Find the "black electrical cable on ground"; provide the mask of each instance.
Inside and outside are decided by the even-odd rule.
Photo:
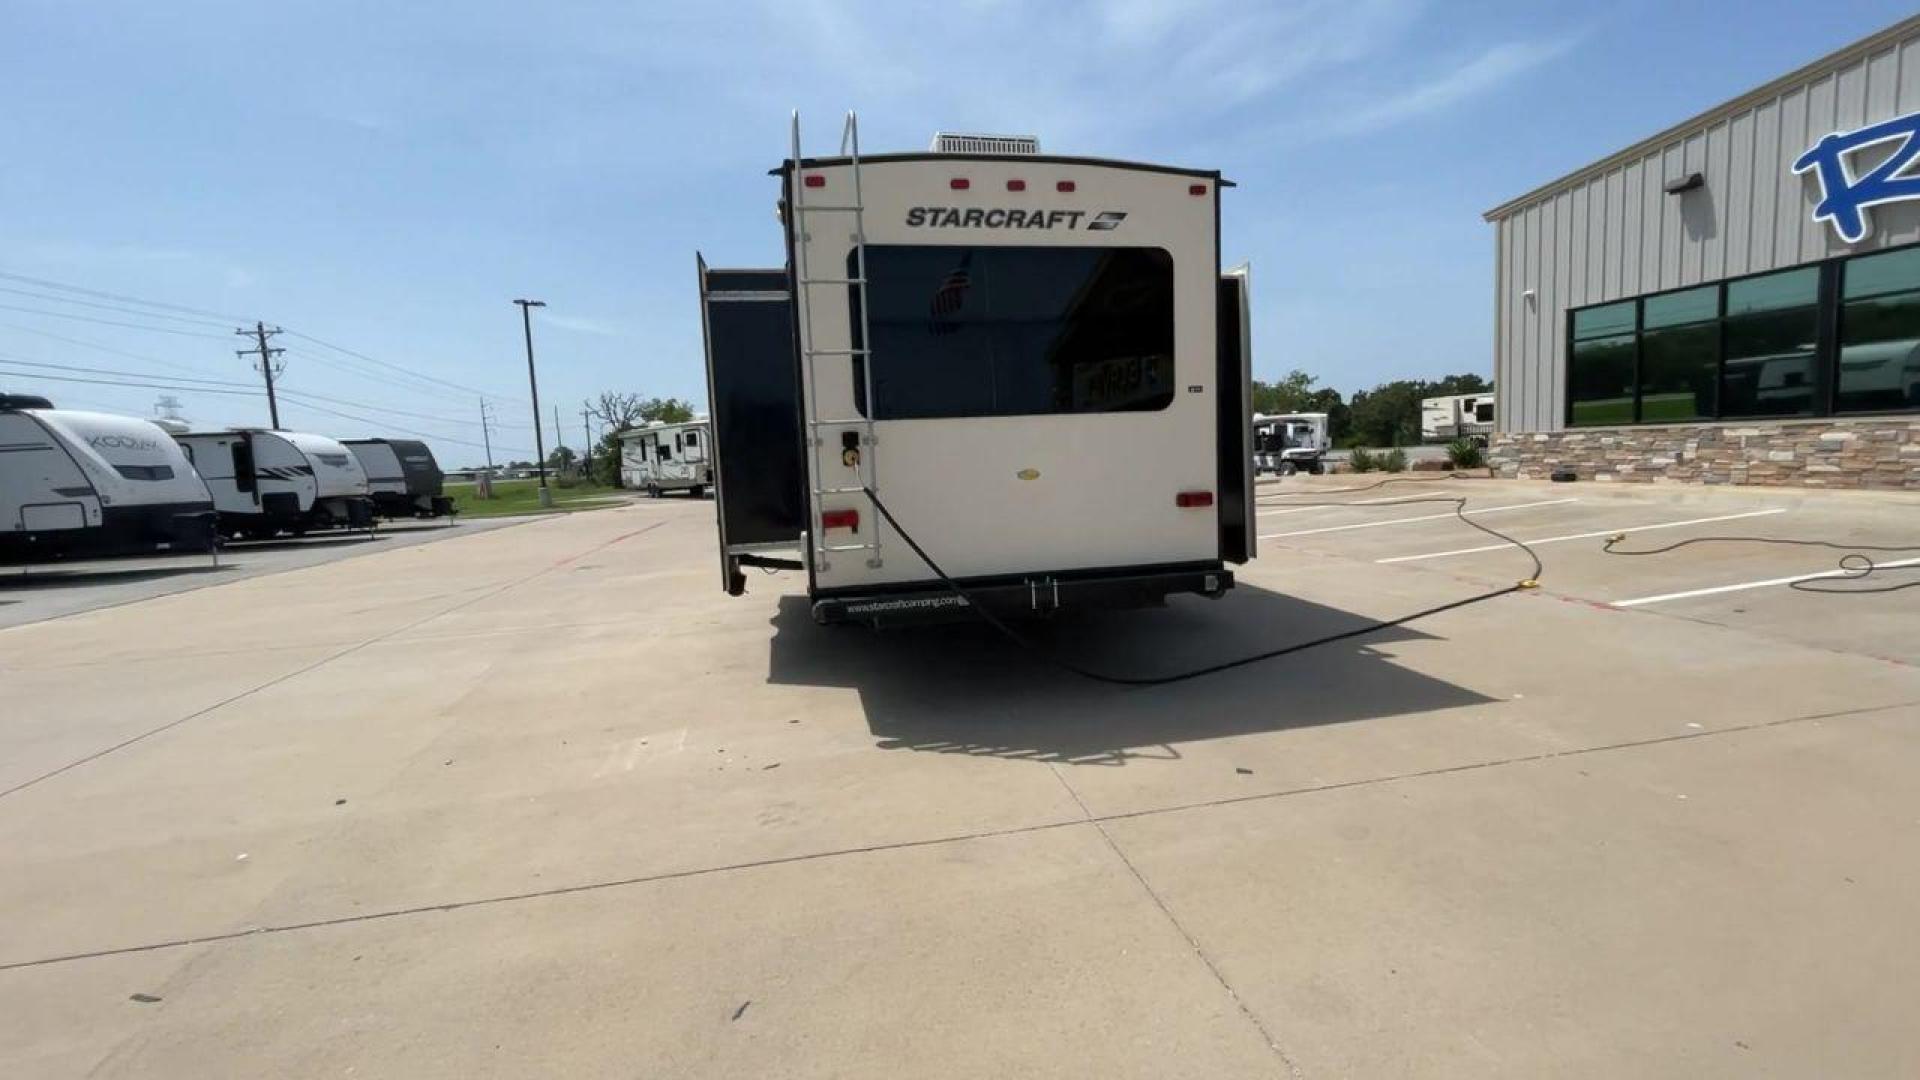
[[[939,579],[987,623],[1018,646],[1069,672],[1094,681],[1116,685],[1144,687],[1166,685],[1214,674],[1396,627],[1432,616],[1537,587],[1543,566],[1536,552],[1525,543],[1465,517],[1466,498],[1435,497],[1411,501],[1451,503],[1459,520],[1524,552],[1533,564],[1529,576],[1509,586],[1424,609],[1392,620],[1376,621],[1345,631],[1224,662],[1160,676],[1119,676],[1096,671],[1059,657],[1000,619],[948,575],[898,522],[871,488],[863,489],[883,519]],[[1329,502],[1291,505],[1350,506],[1354,503]]]
[[[1320,489],[1309,489],[1297,492],[1278,492],[1256,493],[1254,501],[1259,502],[1266,498],[1290,498],[1295,495],[1323,495],[1357,493],[1375,490],[1391,484],[1424,483],[1476,478],[1469,474],[1456,471],[1432,476],[1394,476],[1369,484],[1351,487]],[[1287,505],[1309,505],[1291,503]]]
[[[1899,571],[1920,571],[1920,564],[1892,567],[1879,565],[1864,552],[1899,553],[1920,551],[1920,544],[1896,545],[1874,545],[1814,539],[1757,537],[1753,536],[1711,536],[1690,538],[1655,548],[1640,550],[1620,550],[1615,546],[1627,539],[1627,532],[1608,537],[1603,546],[1603,553],[1618,556],[1649,556],[1665,554],[1691,545],[1736,543],[1800,547],[1818,547],[1845,552],[1838,561],[1840,575],[1790,581],[1787,586],[1798,591],[1831,595],[1863,595],[1895,592],[1920,586],[1920,581],[1865,588],[1833,588],[1816,586],[1815,582],[1834,581],[1859,581],[1875,575]]]

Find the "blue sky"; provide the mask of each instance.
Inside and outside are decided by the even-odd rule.
[[[288,336],[285,425],[341,435],[428,433],[447,464],[479,461],[476,388],[497,395],[501,459],[532,445],[516,295],[549,301],[535,326],[547,423],[559,403],[565,442],[578,447],[580,400],[605,388],[703,399],[694,250],[720,265],[778,264],[770,167],[784,155],[788,110],[810,119],[810,150],[831,149],[842,110],[859,108],[868,149],[919,149],[936,128],[1036,133],[1050,151],[1219,168],[1241,185],[1226,196],[1223,256],[1255,263],[1256,370],[1269,378],[1299,366],[1347,392],[1387,379],[1489,369],[1492,235],[1483,210],[1912,13],[1901,2],[1680,4],[1635,0],[1592,6],[1387,0],[872,3],[268,3],[3,0],[0,24],[0,272],[215,312],[172,320],[128,315],[123,302],[0,277],[0,389],[148,415],[158,390],[22,379],[27,370],[106,380],[145,377],[252,380],[230,321],[261,318],[417,375]],[[187,415],[202,426],[266,422],[259,398],[180,389]],[[119,328],[46,312],[140,324]]]

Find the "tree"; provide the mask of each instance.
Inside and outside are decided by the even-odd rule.
[[[597,399],[583,402],[583,406],[610,431],[617,431],[634,425],[643,419],[643,408],[646,404],[638,394],[607,391],[601,393]]]
[[[558,445],[548,454],[547,465],[549,469],[563,472],[570,469],[576,459],[576,454],[572,449],[564,445]]]
[[[1329,414],[1329,437],[1337,442],[1347,435],[1349,427],[1348,406],[1338,391],[1330,387],[1318,386],[1315,376],[1296,369],[1276,383],[1266,383],[1256,379],[1251,386],[1254,412],[1268,415],[1305,412],[1319,412]]]
[[[695,416],[691,403],[675,398],[653,398],[639,404],[639,417],[648,422],[680,423],[693,420]]]

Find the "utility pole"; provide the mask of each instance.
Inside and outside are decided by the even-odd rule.
[[[483,445],[485,449],[487,470],[490,475],[493,470],[493,461],[491,457],[490,440],[490,420],[487,404],[483,396],[480,400],[480,411],[483,434]]]
[[[538,414],[538,394],[531,335],[530,312],[531,308],[547,306],[542,300],[515,299],[514,303],[522,308],[531,397],[532,416],[536,440],[536,463],[539,481],[539,502],[542,507],[552,507],[552,496],[548,485],[540,418]]]
[[[274,389],[274,379],[284,368],[284,364],[276,365],[276,359],[285,349],[269,347],[269,338],[282,332],[280,328],[266,328],[263,322],[257,322],[253,330],[242,328],[235,331],[237,335],[254,337],[257,342],[256,348],[247,350],[236,350],[237,356],[259,356],[257,366],[263,376],[270,413],[271,427],[278,430],[280,426]]]
[[[582,471],[584,476],[591,479],[592,475],[591,463],[592,464],[593,445],[590,422],[590,410],[584,406],[581,413],[583,425],[583,436],[585,448],[582,458]]]
[[[564,442],[557,403],[553,405],[553,412],[556,443],[556,453],[564,447]]]

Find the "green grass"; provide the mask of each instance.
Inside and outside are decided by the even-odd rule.
[[[460,517],[483,517],[602,508],[618,504],[617,489],[594,483],[576,483],[570,487],[552,486],[554,504],[551,510],[542,509],[538,501],[538,480],[494,481],[492,499],[479,499],[475,484],[446,485],[445,492],[453,499]]]

